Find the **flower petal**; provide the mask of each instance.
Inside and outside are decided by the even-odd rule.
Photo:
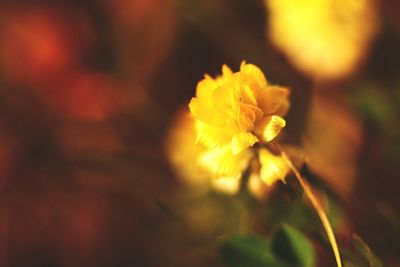
[[[196,89],[196,97],[206,100],[207,98],[208,100],[210,99],[213,92],[217,87],[217,84],[210,76],[206,75],[204,79],[199,82],[198,83]]]
[[[289,171],[289,169],[286,163],[281,156],[274,155],[266,149],[259,150],[259,158],[261,166],[260,173],[260,177],[263,182],[270,186],[277,181],[280,180],[284,181],[285,177]]]
[[[266,117],[259,122],[256,126],[255,133],[259,136],[266,142],[272,141],[280,132],[282,128],[286,126],[286,121],[282,118],[279,116],[272,115],[274,116],[270,116]]]
[[[256,115],[254,111],[250,108],[247,106],[241,103],[237,119],[237,122],[240,130],[245,131],[250,131],[254,126]]]
[[[232,120],[227,119],[224,115],[226,114],[218,114],[217,110],[213,109],[211,105],[205,101],[199,98],[193,97],[189,103],[189,107],[190,111],[195,118],[205,123],[209,124],[213,126],[224,127],[230,127],[234,126]]]
[[[268,86],[266,89],[261,91],[257,100],[258,105],[263,111],[267,115],[277,115],[282,116],[286,115],[287,111],[289,110],[290,104],[289,99],[290,91],[286,88],[278,86]]]
[[[241,97],[241,103],[249,104],[250,105],[257,106],[257,102],[256,97],[253,91],[249,86],[245,84],[246,85],[241,86],[240,99]]]
[[[214,148],[223,146],[231,144],[232,139],[236,132],[229,128],[224,128],[210,125],[202,122],[203,121],[196,120],[195,127],[197,134],[197,142],[199,142],[208,148]]]
[[[211,107],[214,112],[213,116],[218,116],[224,120],[229,126],[233,127],[237,127],[237,123],[235,123],[237,116],[239,108],[239,100],[240,96],[238,91],[236,90],[233,82],[232,81],[223,86],[219,86],[213,93],[211,99]]]
[[[224,176],[229,177],[234,177],[241,176],[242,173],[247,167],[252,154],[250,150],[245,150],[238,154],[237,156],[232,153],[231,145],[228,146],[211,149],[205,152],[200,158],[199,163],[216,177],[220,177]]]
[[[257,91],[262,89],[266,87],[267,85],[267,81],[262,71],[256,66],[252,64],[247,64],[244,62],[242,62],[240,69],[241,76],[244,82],[249,85],[252,90],[256,93],[257,93]]]
[[[223,64],[222,68],[222,72],[223,76],[227,76],[232,75],[233,72],[232,71],[226,64]]]
[[[232,153],[235,155],[239,154],[241,152],[245,149],[253,145],[260,140],[257,137],[250,133],[246,132],[242,132],[233,136],[231,144],[232,148]]]

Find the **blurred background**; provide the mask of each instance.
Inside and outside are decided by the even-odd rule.
[[[248,227],[266,235],[274,222],[290,220],[281,214],[289,207],[264,197],[243,201],[243,197],[225,195],[180,178],[168,157],[175,148],[166,143],[177,116],[187,105],[204,73],[219,75],[224,62],[237,72],[242,60],[255,64],[263,70],[269,82],[290,87],[292,104],[282,142],[301,148],[308,157],[310,171],[338,197],[342,212],[348,215],[339,228],[339,243],[346,243],[350,230],[359,233],[387,266],[400,266],[398,251],[400,239],[400,120],[400,3],[395,0],[376,1],[346,0],[327,1],[261,0],[89,0],[23,1],[1,0],[0,9],[0,266],[200,266],[225,266],[217,250],[222,237]],[[328,246],[327,252],[319,252],[317,267],[333,264]],[[308,234],[307,221],[298,222]],[[274,194],[287,194],[279,185]],[[276,210],[270,213],[271,202]],[[292,214],[293,221],[300,218]]]

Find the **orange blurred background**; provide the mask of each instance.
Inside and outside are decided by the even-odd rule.
[[[272,12],[263,1],[217,0],[148,0],[22,1],[2,0],[0,7],[0,266],[224,266],[213,252],[212,238],[230,227],[228,223],[212,222],[211,217],[221,216],[222,204],[193,202],[192,194],[172,171],[164,150],[164,143],[175,116],[188,102],[204,72],[214,76],[220,72],[220,66],[225,63],[237,70],[242,59],[258,65],[273,83],[291,87],[292,107],[287,119],[284,142],[302,147],[310,159],[310,168],[340,195],[355,227],[389,266],[398,266],[397,246],[392,244],[400,241],[400,200],[399,196],[400,154],[400,21],[398,17],[399,4],[394,0],[375,2],[372,7],[380,19],[376,24],[376,32],[350,74],[334,79],[325,80],[298,69],[290,57],[273,42],[268,34]],[[229,220],[236,221],[236,213],[225,210]],[[186,214],[183,220],[175,213]]]

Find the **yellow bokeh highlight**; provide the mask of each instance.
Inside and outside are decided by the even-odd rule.
[[[203,146],[196,145],[196,134],[194,120],[192,116],[185,110],[178,113],[172,122],[165,144],[165,149],[167,157],[175,172],[177,177],[185,184],[191,186],[203,186],[209,184],[210,176],[201,166],[199,157],[205,150]]]
[[[213,179],[211,183],[212,188],[217,191],[228,195],[233,195],[237,193],[239,191],[240,187],[240,176],[239,178],[229,177],[222,177],[217,179]]]
[[[378,20],[376,4],[374,0],[265,0],[266,5],[269,12],[268,19],[268,35],[274,45],[284,52],[295,67],[315,78],[329,80],[342,78],[354,71],[362,59],[372,40],[378,28]]]
[[[178,113],[172,124],[166,140],[166,151],[167,157],[180,181],[187,186],[199,189],[202,188],[204,189],[211,188],[219,192],[230,195],[234,194],[239,190],[240,175],[244,168],[246,168],[251,155],[250,150],[240,156],[242,157],[226,158],[224,154],[219,151],[213,151],[207,150],[205,146],[196,143],[196,127],[194,117],[186,110]],[[235,176],[230,177],[217,175],[214,169],[218,169],[219,164],[223,164],[236,167],[241,166],[239,169],[240,174]],[[228,161],[227,164],[223,162],[220,161]],[[220,160],[215,161],[215,157]],[[214,152],[216,154],[210,154]],[[233,160],[235,162],[229,162]]]

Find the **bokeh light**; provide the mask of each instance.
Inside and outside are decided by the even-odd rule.
[[[286,0],[282,1],[276,0],[265,0],[269,12],[268,25],[268,37],[277,48],[284,52],[296,68],[317,79],[339,79],[348,75],[353,72],[365,55],[379,26],[378,9],[377,3],[373,0],[351,0],[347,1],[323,0],[310,0],[298,1]]]

